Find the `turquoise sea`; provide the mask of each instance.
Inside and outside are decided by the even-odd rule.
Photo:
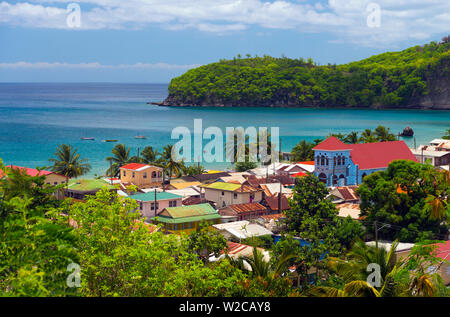
[[[161,107],[145,104],[150,101],[162,101],[167,95],[167,84],[96,84],[16,83],[0,83],[0,156],[6,164],[10,164],[32,167],[49,165],[48,158],[52,157],[57,145],[64,143],[72,145],[77,148],[82,157],[88,158],[92,168],[90,176],[103,174],[109,164],[105,159],[110,153],[116,143],[100,142],[104,139],[116,139],[132,148],[132,154],[136,155],[137,149],[150,145],[161,150],[164,145],[178,141],[171,139],[171,132],[174,127],[183,126],[193,129],[193,119],[203,119],[203,128],[214,126],[222,128],[225,134],[225,127],[279,127],[283,151],[288,151],[302,139],[313,140],[331,133],[347,133],[353,131],[362,131],[366,128],[374,128],[380,124],[389,127],[394,134],[401,131],[407,126],[411,126],[415,132],[416,145],[425,144],[432,139],[441,137],[446,129],[450,129],[450,111],[389,110],[349,109],[324,109],[308,108],[300,109],[280,108],[179,108]],[[203,164],[209,168],[222,168],[231,167],[227,163]],[[414,147],[414,138],[403,138],[410,147]],[[82,141],[80,137],[96,137],[95,141]],[[146,135],[147,139],[135,139],[135,135]]]

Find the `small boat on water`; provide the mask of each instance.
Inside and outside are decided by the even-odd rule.
[[[135,139],[147,139],[147,137],[142,135],[137,135],[139,136],[135,136]]]
[[[105,140],[101,141],[103,142],[116,142],[119,140],[115,139],[107,139]]]
[[[82,137],[81,140],[95,140],[95,138],[93,137]]]

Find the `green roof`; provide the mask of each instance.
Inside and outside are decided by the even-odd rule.
[[[154,201],[155,199],[155,193],[153,190],[152,192],[142,193],[129,196],[129,198],[130,198],[141,201]],[[178,195],[166,192],[156,192],[156,200],[161,200],[174,199],[183,198],[183,196]]]
[[[159,216],[151,218],[151,220],[157,220],[157,222],[168,223],[180,223],[195,222],[205,220],[212,220],[221,218],[221,216],[217,213],[215,214],[211,214],[199,216],[195,216],[178,218],[172,218],[163,216]]]
[[[218,214],[216,210],[208,203],[202,203],[204,204],[190,205],[186,206],[170,207],[165,208],[165,210],[169,213],[172,218],[180,218],[198,216],[211,215]]]
[[[70,181],[69,179],[68,189],[80,191],[92,191],[101,189],[102,187],[106,187],[113,190],[114,186],[106,182],[102,179],[71,179]]]
[[[239,184],[230,183],[222,182],[216,182],[211,184],[203,186],[205,188],[215,189],[229,191],[234,191],[240,188],[242,186]]]

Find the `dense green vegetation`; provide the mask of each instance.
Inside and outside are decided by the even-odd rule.
[[[321,106],[384,107],[415,106],[420,103],[421,98],[429,94],[439,94],[439,89],[435,87],[435,81],[449,76],[450,43],[440,43],[432,42],[423,46],[417,46],[398,52],[383,53],[360,61],[342,65],[318,65],[311,59],[291,59],[286,57],[278,58],[267,56],[260,57],[236,58],[206,65],[188,71],[184,74],[172,80],[169,87],[169,96],[164,103],[168,105],[253,106]]]
[[[365,220],[367,232],[373,234],[375,220],[379,225],[379,236],[388,240],[398,239],[402,242],[418,242],[426,239],[445,238],[448,228],[447,220],[450,214],[449,192],[450,184],[450,174],[445,171],[438,171],[431,165],[422,164],[410,161],[399,160],[391,163],[385,171],[377,172],[365,177],[357,192],[360,196],[361,202],[360,207],[362,216]]]
[[[218,255],[227,250],[224,238],[203,224],[198,230],[190,235],[167,235],[141,222],[135,201],[104,189],[84,202],[58,201],[52,194],[58,187],[46,184],[44,176],[32,177],[17,169],[6,168],[0,161],[0,168],[6,175],[0,182],[0,296],[222,296],[235,297],[296,296],[300,295],[355,296],[443,296],[449,295],[436,273],[429,273],[427,268],[437,262],[429,246],[417,248],[404,262],[391,264],[383,250],[356,243],[352,247],[352,241],[361,236],[360,225],[350,219],[343,220],[337,217],[334,205],[325,198],[326,188],[313,176],[306,177],[295,188],[287,224],[289,231],[278,244],[272,246],[270,261],[266,261],[263,253],[254,248],[253,254],[236,259],[227,256],[215,262],[209,262],[208,254]],[[382,264],[382,288],[376,288],[364,283],[368,273],[364,269],[368,262]],[[300,236],[309,243],[307,247],[292,239],[293,235]],[[255,244],[269,244],[269,239],[261,238]],[[434,191],[435,199],[440,199],[445,193]],[[311,269],[317,278],[309,280]],[[288,268],[295,264],[296,271],[292,273]],[[430,216],[443,217],[430,211]],[[361,253],[362,248],[365,257],[358,257]],[[345,266],[339,269],[339,263]]]

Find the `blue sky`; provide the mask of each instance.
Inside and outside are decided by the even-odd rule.
[[[0,82],[136,82],[163,83],[193,67],[242,54],[282,56],[312,58],[321,64],[347,62],[360,59],[386,51],[402,49],[440,39],[450,30],[450,2],[446,0],[419,1],[415,0],[383,0],[374,2],[362,0],[297,1],[265,0],[96,0],[71,1],[59,0],[0,1]],[[80,27],[67,22],[68,17],[76,15],[77,11],[68,11],[67,6],[74,3],[80,7]]]

